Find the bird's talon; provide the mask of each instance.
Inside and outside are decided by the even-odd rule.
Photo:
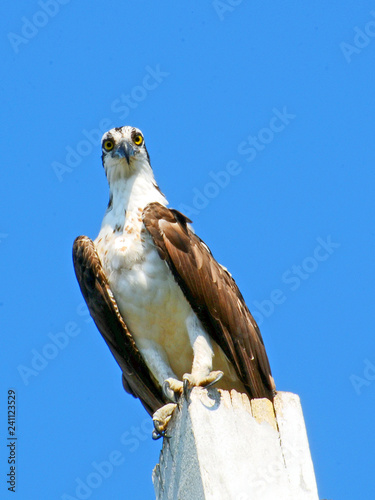
[[[176,402],[176,397],[175,392],[171,389],[168,381],[165,381],[163,384],[162,389],[164,394],[169,401]]]
[[[210,372],[210,377],[214,379],[211,381],[209,381],[209,383],[205,385],[206,388],[214,385],[223,377],[224,373],[221,371]]]
[[[188,400],[189,396],[189,391],[190,387],[189,386],[189,380],[187,377],[183,379],[183,391],[185,399]]]
[[[173,403],[177,403],[180,395],[181,395],[183,388],[183,383],[180,381],[173,378],[169,378],[164,381],[162,388],[163,392],[167,399],[173,402]]]
[[[162,436],[163,438],[163,432],[159,433],[155,428],[152,432],[152,439],[155,440],[159,440]]]

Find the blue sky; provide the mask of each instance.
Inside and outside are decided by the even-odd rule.
[[[375,12],[373,2],[283,3],[224,0],[220,2],[152,2],[20,1],[7,7],[7,15],[1,18],[1,76],[2,142],[0,251],[3,264],[0,296],[2,429],[0,498],[7,498],[6,402],[8,389],[15,389],[17,400],[17,493],[11,498],[44,500],[74,498],[141,500],[154,497],[150,473],[158,459],[161,443],[150,440],[151,422],[141,404],[123,391],[118,367],[84,307],[71,263],[71,245],[78,234],[96,237],[108,199],[108,187],[101,164],[99,136],[112,126],[133,125],[143,130],[157,180],[172,206],[181,209],[193,219],[196,231],[211,248],[216,258],[231,271],[261,328],[278,390],[300,394],[321,498],[346,500],[375,498],[373,409],[375,388],[374,297],[374,232]]]

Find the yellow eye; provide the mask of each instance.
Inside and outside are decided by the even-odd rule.
[[[138,133],[134,135],[133,139],[134,143],[138,146],[142,145],[143,141],[143,138],[141,134]]]
[[[112,140],[106,140],[105,142],[104,140],[103,146],[106,151],[110,151],[114,148],[114,144]]]

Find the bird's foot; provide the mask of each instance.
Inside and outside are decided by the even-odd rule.
[[[206,375],[199,374],[195,373],[190,373],[192,374],[187,373],[183,375],[183,390],[185,398],[188,399],[189,394],[193,387],[197,386],[204,387],[209,387],[215,384],[221,379],[223,375],[223,371],[212,371]]]
[[[180,396],[181,396],[183,389],[183,382],[178,380],[174,378],[169,378],[164,381],[162,388],[163,392],[167,399],[173,402],[173,403],[177,403]]]
[[[176,404],[183,392],[186,399],[188,399],[188,396],[192,388],[196,386],[205,387],[209,387],[217,383],[223,376],[223,371],[212,371],[207,374],[202,375],[201,373],[187,373],[183,375],[183,380],[181,381],[174,378],[169,378],[164,381],[162,389],[166,398]]]
[[[206,375],[203,375],[195,373],[187,373],[183,375],[183,381],[180,381],[174,378],[169,378],[164,381],[162,388],[165,395],[172,402],[165,405],[155,412],[153,416],[154,429],[151,437],[156,440],[162,437],[169,438],[166,434],[166,430],[169,422],[175,409],[178,405],[178,401],[183,392],[186,399],[187,399],[192,388],[196,386],[206,387],[210,387],[219,381],[223,375],[223,371],[212,371]]]
[[[162,407],[153,414],[153,419],[154,429],[152,433],[152,438],[155,440],[159,439],[162,437],[170,437],[166,435],[167,426],[177,405],[178,404],[172,403],[168,403]]]

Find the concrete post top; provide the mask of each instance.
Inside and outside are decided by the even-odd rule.
[[[183,398],[169,425],[167,433],[170,438],[165,438],[159,462],[152,473],[157,500],[231,500],[318,500],[316,483],[300,401],[297,394],[278,392],[273,403],[266,399],[249,400],[248,395],[212,388],[208,389],[197,387],[192,390],[188,402]]]

